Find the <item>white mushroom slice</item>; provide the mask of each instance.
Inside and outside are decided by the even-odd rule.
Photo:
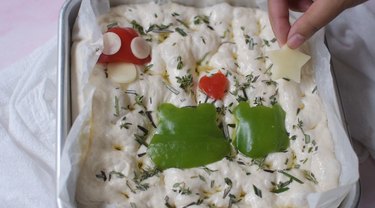
[[[109,63],[107,66],[107,70],[109,79],[117,83],[124,84],[129,83],[135,80],[137,76],[137,70],[135,65],[130,63]]]
[[[106,32],[108,33],[103,34],[103,49],[102,53],[106,55],[112,55],[116,53],[120,50],[121,46],[121,39],[116,33],[110,32]]]
[[[131,50],[134,56],[140,59],[144,59],[148,57],[150,55],[151,49],[150,45],[141,37],[137,37],[133,39],[130,46],[131,48]]]

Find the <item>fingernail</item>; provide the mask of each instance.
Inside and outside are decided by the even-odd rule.
[[[290,48],[294,49],[297,48],[305,42],[305,37],[302,35],[298,33],[297,33],[295,34],[294,34],[288,39],[287,44]]]

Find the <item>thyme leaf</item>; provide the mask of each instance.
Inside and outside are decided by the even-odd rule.
[[[307,170],[303,170],[304,177],[308,180],[314,183],[314,184],[318,184],[318,182],[314,174],[311,172]]]
[[[182,36],[184,37],[187,36],[187,33],[182,29],[178,27],[176,27],[175,30],[177,32]]]
[[[182,60],[182,58],[183,57],[179,56],[177,58],[177,69],[179,70],[183,68],[184,64]]]
[[[133,28],[137,30],[141,35],[146,35],[144,29],[137,21],[133,20],[131,22]]]
[[[224,191],[223,194],[223,198],[227,198],[226,197],[229,193],[232,188],[233,184],[231,180],[230,179],[226,177],[224,180],[225,182],[228,186]]]
[[[258,197],[262,198],[262,191],[254,185],[253,184],[253,188],[255,193]]]
[[[180,85],[181,86],[178,86],[186,92],[190,91],[189,90],[193,85],[193,79],[191,74],[186,75],[181,77],[176,77],[178,85],[179,83]]]

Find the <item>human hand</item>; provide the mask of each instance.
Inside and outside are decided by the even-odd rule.
[[[308,0],[268,0],[269,14],[272,28],[280,46],[286,44],[293,49],[297,48],[302,44],[321,28],[325,26],[343,11],[348,8],[355,6],[366,1],[367,0],[314,0],[316,1]],[[300,12],[305,12],[301,17],[297,19],[295,23],[291,25],[289,21],[289,9]]]

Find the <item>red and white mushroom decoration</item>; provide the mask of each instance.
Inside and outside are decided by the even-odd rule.
[[[132,82],[136,79],[137,75],[137,70],[136,65],[143,65],[151,61],[151,48],[149,44],[132,28],[124,28],[116,27],[114,28],[110,28],[107,32],[103,34],[103,49],[102,53],[99,58],[98,63],[107,64],[107,68],[108,76],[114,82],[123,84]]]

